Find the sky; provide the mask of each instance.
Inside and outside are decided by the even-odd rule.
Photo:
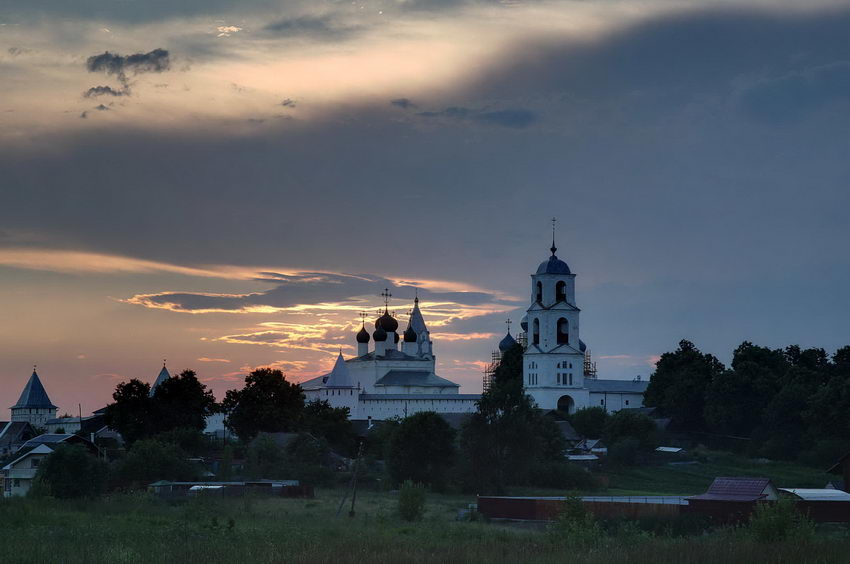
[[[362,310],[373,320],[388,287],[402,328],[416,292],[434,339],[439,373],[472,394],[481,390],[481,370],[512,319],[514,331],[530,300],[530,275],[549,254],[552,217],[557,217],[557,252],[576,274],[582,333],[604,378],[649,377],[658,356],[686,338],[726,362],[742,340],[776,348],[796,344],[834,349],[850,343],[850,221],[850,3],[833,1],[534,0],[230,1],[0,0],[0,407],[14,404],[34,365],[59,412],[89,412],[108,403],[116,384],[134,377],[152,383],[165,359],[172,374],[191,367],[220,399],[253,368],[273,365],[297,382],[326,372],[339,352],[351,357]]]

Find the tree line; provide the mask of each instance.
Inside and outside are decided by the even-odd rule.
[[[658,362],[645,395],[644,405],[656,407],[660,415],[670,417],[670,431],[708,440],[713,436],[725,437],[728,443],[753,455],[782,459],[796,459],[818,465],[830,463],[850,450],[850,346],[841,347],[831,356],[822,348],[802,348],[795,345],[780,349],[771,349],[746,341],[736,348],[729,368],[710,354],[703,353],[690,341],[682,340],[675,351],[663,354]]]

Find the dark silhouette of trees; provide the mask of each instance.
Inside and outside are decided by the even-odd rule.
[[[228,391],[222,404],[223,409],[226,414],[225,425],[245,441],[251,441],[260,431],[271,432],[292,432],[298,429],[304,407],[304,395],[299,385],[288,382],[280,370],[265,368],[260,368],[250,373],[245,380],[245,386],[240,390],[232,390]]]
[[[83,447],[78,445],[60,444],[55,448],[53,453],[43,458],[38,468],[35,479],[37,485],[31,490],[36,494],[45,494],[60,498],[72,498],[95,497],[105,491],[107,485],[108,467],[106,463],[90,453]]]
[[[334,408],[326,401],[314,400],[306,403],[302,416],[300,428],[314,436],[325,440],[332,449],[348,456],[353,456],[355,452],[356,435],[349,417],[349,407]]]
[[[427,484],[438,490],[443,489],[446,484],[448,471],[454,462],[455,454],[455,432],[445,420],[436,413],[427,411],[414,414],[401,420],[391,437],[387,463],[389,472],[394,482],[399,484],[407,480],[417,483]]]
[[[597,406],[577,409],[569,418],[570,423],[575,431],[582,437],[592,439],[598,439],[602,437],[605,426],[609,418],[608,412],[604,408]]]

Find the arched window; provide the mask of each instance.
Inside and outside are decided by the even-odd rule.
[[[557,323],[557,344],[569,344],[569,322],[564,318],[560,318]]]
[[[556,283],[555,294],[555,302],[558,303],[567,301],[566,294],[566,285],[565,281],[560,281]]]
[[[539,319],[534,319],[533,326],[533,345],[540,345],[540,328]]]
[[[542,305],[543,297],[543,287],[542,282],[538,281],[536,284],[536,302],[541,303]]]

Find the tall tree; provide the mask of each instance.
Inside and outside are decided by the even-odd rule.
[[[218,407],[212,392],[207,389],[205,385],[198,380],[195,371],[187,369],[179,374],[164,381],[155,390],[153,400],[157,431],[162,432],[180,428],[195,429],[202,432],[206,426],[206,418],[217,411]]]
[[[522,375],[522,347],[517,345],[504,353],[489,389],[480,398],[477,411],[468,419],[462,430],[461,440],[469,486],[480,492],[502,492],[507,484],[527,481],[535,464],[544,461],[562,460],[566,445],[564,439],[553,420],[540,414],[530,397],[525,393]]]
[[[599,439],[602,435],[609,416],[608,412],[604,408],[597,406],[577,409],[570,417],[569,420],[574,430],[582,437],[592,439]]]
[[[304,395],[299,385],[288,382],[280,370],[265,368],[260,368],[250,373],[245,380],[245,386],[240,390],[228,390],[222,405],[226,414],[225,425],[244,440],[252,440],[260,431],[273,432],[288,432],[297,430],[304,407]]]
[[[387,463],[389,472],[395,483],[400,484],[406,480],[429,485],[439,490],[445,486],[448,471],[454,462],[455,450],[454,444],[455,432],[445,420],[434,412],[420,412],[401,420],[400,424],[392,435]]]
[[[302,416],[301,429],[319,438],[323,438],[331,447],[349,456],[355,455],[354,450],[356,434],[349,416],[349,407],[334,408],[326,401],[314,400],[306,403]]]
[[[680,430],[687,431],[697,431],[705,428],[704,413],[706,391],[711,381],[725,370],[722,363],[712,355],[701,353],[691,341],[681,340],[677,351],[664,353],[656,365],[656,370],[652,376],[644,398],[645,405],[657,407],[664,414],[672,418],[671,425]]]
[[[113,395],[114,403],[107,405],[105,413],[105,421],[108,426],[118,432],[126,442],[131,443],[152,436],[156,431],[153,402],[150,397],[150,385],[132,378],[129,382],[123,382],[118,384]]]
[[[46,457],[39,466],[35,479],[39,487],[33,489],[60,498],[71,498],[94,497],[104,492],[107,484],[108,468],[106,463],[91,454],[83,447],[77,445],[59,444],[53,453]]]

